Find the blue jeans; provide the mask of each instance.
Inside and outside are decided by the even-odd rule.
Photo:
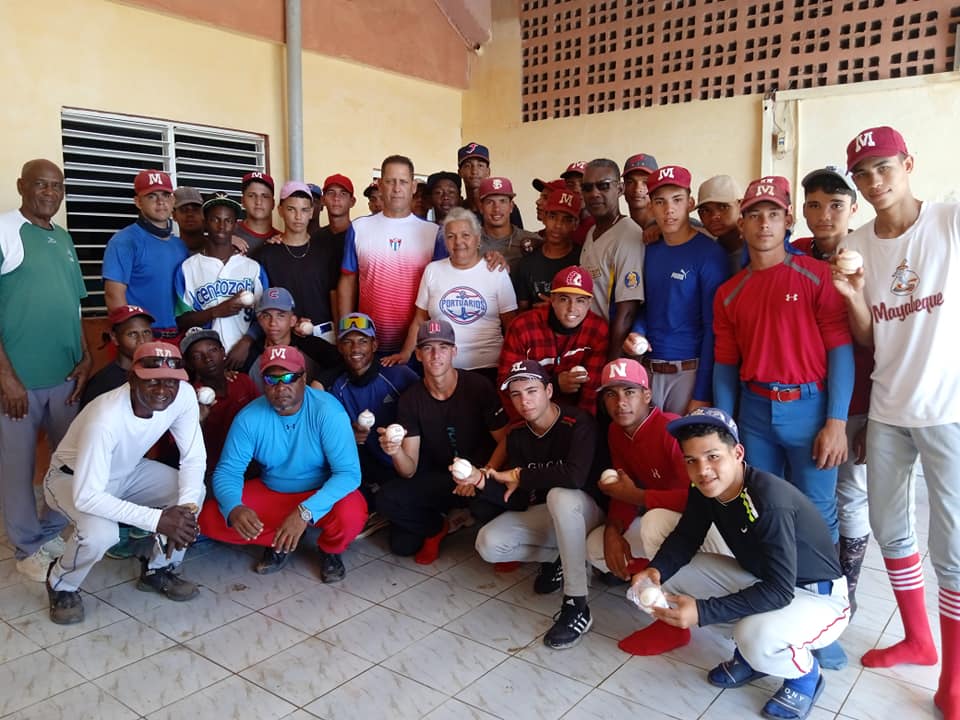
[[[746,462],[759,469],[784,478],[800,490],[816,507],[826,522],[834,543],[840,541],[836,501],[837,469],[819,470],[813,457],[814,440],[825,423],[827,396],[812,383],[801,386],[801,398],[788,402],[782,402],[765,398],[746,388],[741,391],[739,421],[740,437],[746,452]]]

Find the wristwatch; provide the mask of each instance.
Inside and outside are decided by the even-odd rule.
[[[298,505],[297,509],[302,520],[308,524],[312,522],[312,512],[301,503]]]

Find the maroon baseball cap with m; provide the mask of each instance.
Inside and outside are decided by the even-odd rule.
[[[132,370],[139,379],[171,379],[187,381],[189,377],[183,367],[181,351],[175,345],[158,341],[143,344],[137,347],[132,360]]]
[[[863,159],[873,157],[890,157],[909,154],[905,141],[901,134],[893,128],[888,126],[881,126],[864,130],[851,140],[847,147],[847,168],[849,172]]]
[[[648,193],[652,196],[657,189],[667,186],[675,186],[683,189],[690,190],[691,184],[691,174],[687,169],[680,166],[667,165],[659,168],[648,176],[646,182]]]
[[[786,210],[790,208],[791,202],[790,183],[787,178],[780,176],[766,176],[751,182],[744,195],[740,208],[742,213],[752,206],[762,202],[770,202]]]
[[[301,372],[305,371],[305,361],[303,356],[297,348],[291,346],[281,345],[267,347],[260,358],[260,368],[263,373],[269,368],[276,367],[292,372]]]
[[[134,185],[135,194],[139,196],[148,193],[158,191],[173,193],[174,189],[172,181],[170,177],[166,172],[159,170],[142,170],[135,176]]]

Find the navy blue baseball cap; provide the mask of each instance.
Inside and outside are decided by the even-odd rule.
[[[485,161],[489,164],[490,160],[490,153],[486,146],[472,142],[462,147],[458,151],[458,167],[462,165],[466,160],[473,158],[479,158]]]
[[[694,425],[708,425],[727,432],[732,435],[736,443],[740,442],[737,424],[730,415],[721,409],[710,407],[701,407],[694,410],[686,416],[671,421],[667,426],[668,432],[675,437],[682,428]]]

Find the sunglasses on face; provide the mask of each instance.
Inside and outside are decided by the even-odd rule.
[[[592,192],[595,188],[601,192],[606,192],[617,182],[612,180],[604,180],[596,183],[588,182],[583,182],[581,185],[582,192],[587,193]]]
[[[182,359],[174,357],[163,357],[155,356],[153,357],[146,357],[139,360],[137,364],[141,367],[148,369],[166,368],[177,369],[183,369]]]
[[[275,386],[281,384],[288,385],[293,383],[300,379],[304,374],[301,372],[289,372],[278,375],[263,375],[263,380],[266,385],[271,386]]]

